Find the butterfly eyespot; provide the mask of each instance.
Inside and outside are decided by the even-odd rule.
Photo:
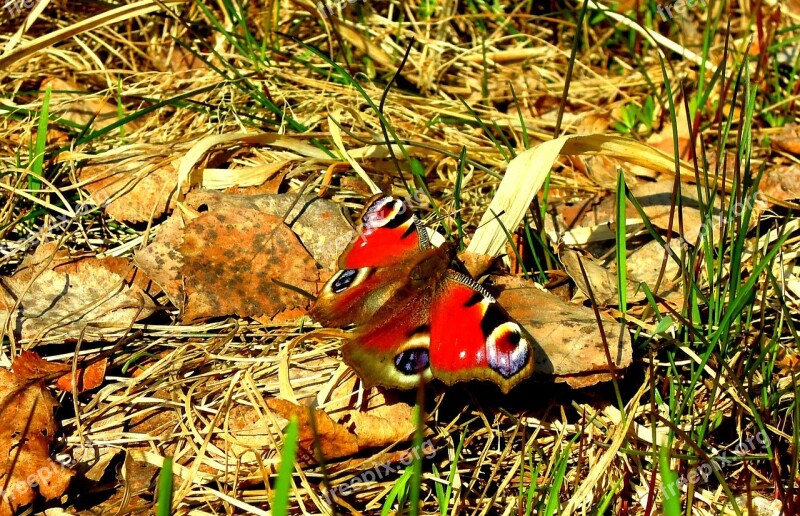
[[[402,200],[387,196],[374,202],[363,216],[362,221],[366,229],[381,227],[392,229],[399,227],[411,220],[413,215],[407,209]]]
[[[340,272],[335,280],[331,286],[331,290],[335,293],[339,293],[345,290],[350,287],[356,278],[358,274],[358,270],[354,269],[345,269]]]
[[[522,335],[519,327],[516,323],[508,321],[495,327],[488,336],[486,342],[487,362],[490,367],[506,379],[512,377],[525,367],[529,359],[528,343]]]
[[[429,366],[429,353],[427,349],[419,348],[412,348],[399,353],[395,358],[395,365],[398,371],[406,375],[414,375],[424,372]]]

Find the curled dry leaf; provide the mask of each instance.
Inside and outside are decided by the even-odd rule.
[[[784,151],[796,155],[800,155],[800,128],[795,124],[786,124],[781,130],[780,134],[772,137],[770,141],[771,146],[775,149]]]
[[[307,293],[315,293],[318,276],[316,264],[289,227],[278,217],[254,210],[241,209],[228,205],[211,212],[205,212],[187,224],[180,250],[183,257],[182,274],[184,278],[186,298],[184,317],[188,321],[217,316],[235,314],[244,317],[265,316],[272,317],[282,310],[308,306],[309,300]]]
[[[44,339],[77,339],[83,334],[86,338],[106,340],[130,326],[134,322],[145,318],[154,312],[154,305],[142,286],[146,281],[141,274],[134,271],[125,258],[85,258],[72,261],[63,253],[57,253],[55,244],[46,244],[39,247],[33,255],[27,257],[12,276],[0,278],[4,290],[0,294],[0,316],[21,340]]]
[[[776,200],[781,201],[800,199],[800,165],[792,164],[792,165],[773,168],[764,173],[759,186],[759,191]]]
[[[131,146],[130,149],[118,149],[92,159],[79,172],[78,179],[97,205],[104,207],[107,213],[118,220],[133,222],[145,222],[160,217],[174,208],[176,199],[176,189],[178,174],[176,157],[164,149],[162,154],[155,153],[143,146]]]
[[[77,374],[77,386],[76,391],[80,393],[97,388],[104,382],[107,365],[107,360],[103,359],[92,363],[85,367],[78,368],[76,372]],[[73,377],[71,367],[67,366],[69,370],[56,381],[56,387],[63,391],[69,392],[73,392]]]
[[[351,456],[364,449],[383,447],[407,440],[412,436],[415,429],[412,416],[413,408],[407,403],[392,398],[392,393],[379,388],[365,390],[362,403],[357,406],[354,401],[358,396],[353,391],[356,381],[354,377],[348,382],[342,382],[329,397],[342,401],[335,405],[327,405],[324,410],[310,408],[277,398],[268,399],[267,404],[272,410],[287,419],[293,416],[297,418],[300,424],[300,446],[303,451],[303,460],[315,463],[314,446],[315,434],[325,460],[329,460]]]
[[[52,499],[61,496],[67,488],[73,472],[62,464],[50,459],[50,446],[58,428],[53,416],[53,410],[57,403],[45,386],[47,379],[52,379],[52,366],[33,353],[24,353],[12,363],[11,371],[0,368],[0,411],[3,423],[0,427],[0,484],[4,490],[0,500],[0,516],[14,514],[18,507],[29,504],[34,500],[36,488],[45,499]]]
[[[608,344],[608,354],[593,310],[565,302],[546,292],[527,286],[514,278],[500,278],[500,283],[504,288],[497,299],[513,318],[524,326],[535,341],[535,372],[555,377],[556,382],[565,382],[573,388],[587,387],[612,378],[609,356],[615,368],[621,370],[630,365],[632,358],[631,340],[628,332],[618,321],[602,317],[605,340]]]
[[[44,381],[55,380],[56,387],[67,392],[72,392],[72,367],[68,364],[57,362],[52,362],[41,359],[39,355],[30,351],[23,351],[14,368],[17,373],[27,377],[33,377],[40,378]],[[104,381],[107,360],[104,359],[86,366],[77,368],[78,388],[79,393],[98,387]]]
[[[315,462],[315,438],[319,445],[320,452],[327,460],[354,455],[359,451],[358,436],[343,425],[336,422],[324,411],[319,409],[314,409],[279,398],[271,398],[266,401],[268,407],[286,419],[296,418],[299,423],[300,432],[298,441],[299,451],[299,460],[305,463]]]

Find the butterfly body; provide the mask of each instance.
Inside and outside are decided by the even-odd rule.
[[[339,269],[325,285],[309,315],[325,326],[343,327],[354,325],[356,330],[343,347],[344,360],[368,383],[404,388],[413,388],[421,381],[437,378],[448,384],[476,379],[493,381],[505,392],[530,375],[533,368],[533,350],[531,337],[509,316],[489,293],[469,276],[451,269],[452,251],[447,245],[439,248],[431,246],[426,230],[400,198],[378,195],[369,200],[360,217],[357,237],[339,257]]]

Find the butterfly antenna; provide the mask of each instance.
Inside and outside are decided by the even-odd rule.
[[[493,221],[494,220],[498,220],[496,221],[500,222],[499,219],[505,212],[505,210],[502,210],[498,213],[494,213],[494,211],[492,211],[493,216],[494,217],[483,224],[477,227],[480,228]]]
[[[385,88],[381,97],[378,108],[380,115],[379,119],[383,136],[389,153],[396,168],[399,177],[405,186],[407,191],[411,191],[403,173],[402,169],[392,147],[392,143],[397,143],[390,140],[388,130],[384,121],[384,108],[386,99],[391,88],[401,75],[401,73],[406,64],[416,38],[412,37],[407,47],[403,57],[394,75]]]
[[[453,217],[458,213],[462,212],[464,208],[460,208],[449,213],[439,215],[429,220],[429,223],[437,223],[442,221],[448,218]],[[493,218],[483,224],[481,224],[478,228],[482,227],[494,220],[498,219],[505,213],[505,209],[500,212],[495,214]]]

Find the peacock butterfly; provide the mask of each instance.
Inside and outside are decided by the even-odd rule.
[[[401,388],[413,388],[422,380],[439,379],[449,385],[459,381],[490,380],[507,392],[531,374],[534,365],[532,339],[522,327],[511,318],[486,289],[469,276],[450,267],[453,258],[450,246],[435,247],[431,244],[426,229],[401,198],[378,194],[370,199],[360,215],[356,239],[350,243],[338,259],[339,270],[328,280],[310,311],[311,317],[324,326],[343,328],[354,324],[355,330],[343,347],[344,360],[368,383]]]

